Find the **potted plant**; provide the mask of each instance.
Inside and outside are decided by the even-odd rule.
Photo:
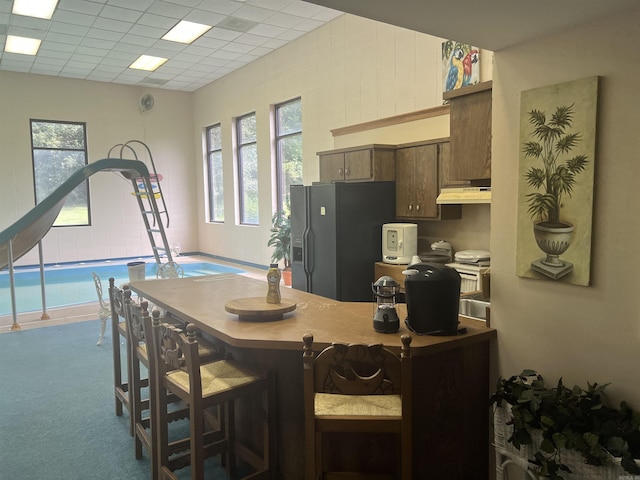
[[[588,160],[585,155],[576,155],[562,161],[560,157],[569,154],[580,141],[580,133],[570,133],[566,131],[572,126],[574,110],[574,105],[558,106],[548,120],[544,112],[534,109],[529,112],[529,122],[533,128],[532,136],[536,139],[523,144],[524,156],[542,160],[542,167],[531,166],[525,174],[526,183],[538,191],[527,194],[528,211],[534,219],[540,219],[534,226],[534,233],[538,247],[548,255],[541,263],[541,269],[547,267],[561,269],[563,274],[569,273],[570,268],[565,268],[565,263],[558,258],[569,246],[574,226],[562,220],[560,213],[564,197],[571,197],[576,181],[576,176],[585,169]]]
[[[282,261],[284,266],[283,271],[283,278],[285,285],[291,286],[291,232],[290,217],[283,211],[277,211],[272,218],[271,234],[269,239],[267,245],[274,248],[271,261],[275,263]]]
[[[541,375],[532,370],[525,370],[520,375],[498,381],[497,389],[490,401],[500,408],[505,401],[510,409],[506,424],[513,429],[508,441],[518,449],[522,446],[530,446],[534,456],[528,461],[538,467],[539,474],[552,480],[563,480],[563,474],[572,472],[566,462],[568,451],[577,452],[587,465],[606,466],[612,463],[614,457],[620,458],[620,465],[625,471],[635,475],[640,473],[640,468],[634,459],[640,458],[640,414],[632,410],[624,401],[618,409],[604,404],[603,391],[607,385],[589,384],[586,390],[576,385],[571,389],[564,386],[561,378],[555,388],[547,388]],[[538,440],[533,442],[537,434]]]

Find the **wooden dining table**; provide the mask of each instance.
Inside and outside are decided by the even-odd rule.
[[[294,289],[282,287],[282,302],[295,307],[281,316],[237,315],[235,306],[267,297],[267,282],[235,274],[136,281],[130,283],[131,291],[186,323],[192,323],[206,335],[224,344],[225,348],[240,360],[273,371],[276,381],[278,478],[296,480],[303,479],[304,463],[304,421],[302,379],[302,336],[310,332],[314,338],[314,350],[319,350],[334,342],[374,344],[381,343],[399,353],[401,346],[401,335],[412,333],[414,429],[414,478],[444,479],[487,480],[489,470],[489,371],[490,351],[497,335],[496,331],[483,323],[464,317],[459,318],[465,333],[453,336],[436,336],[420,335],[410,332],[402,321],[398,333],[378,333],[373,328],[373,317],[376,307],[373,297],[371,302],[342,302]],[[398,303],[397,309],[400,319],[406,318],[406,306]]]

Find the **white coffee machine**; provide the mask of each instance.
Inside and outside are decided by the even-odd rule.
[[[389,223],[383,224],[382,233],[382,252],[383,262],[393,264],[410,264],[413,256],[417,255],[417,248],[418,228],[417,224],[407,223]]]

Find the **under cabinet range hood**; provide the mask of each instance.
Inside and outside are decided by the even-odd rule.
[[[469,186],[467,187],[458,187],[442,188],[440,194],[437,198],[436,203],[439,204],[468,204],[491,203],[491,186],[481,186],[479,187]]]

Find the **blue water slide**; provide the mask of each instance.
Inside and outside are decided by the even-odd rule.
[[[27,253],[38,244],[50,229],[62,208],[68,195],[78,186],[87,180],[92,175],[99,172],[120,172],[125,178],[132,180],[141,176],[149,182],[149,170],[143,161],[112,158],[106,158],[91,163],[77,170],[53,192],[31,210],[9,227],[0,232],[0,270],[6,268],[10,263],[9,248],[11,244],[11,258],[15,261]]]

